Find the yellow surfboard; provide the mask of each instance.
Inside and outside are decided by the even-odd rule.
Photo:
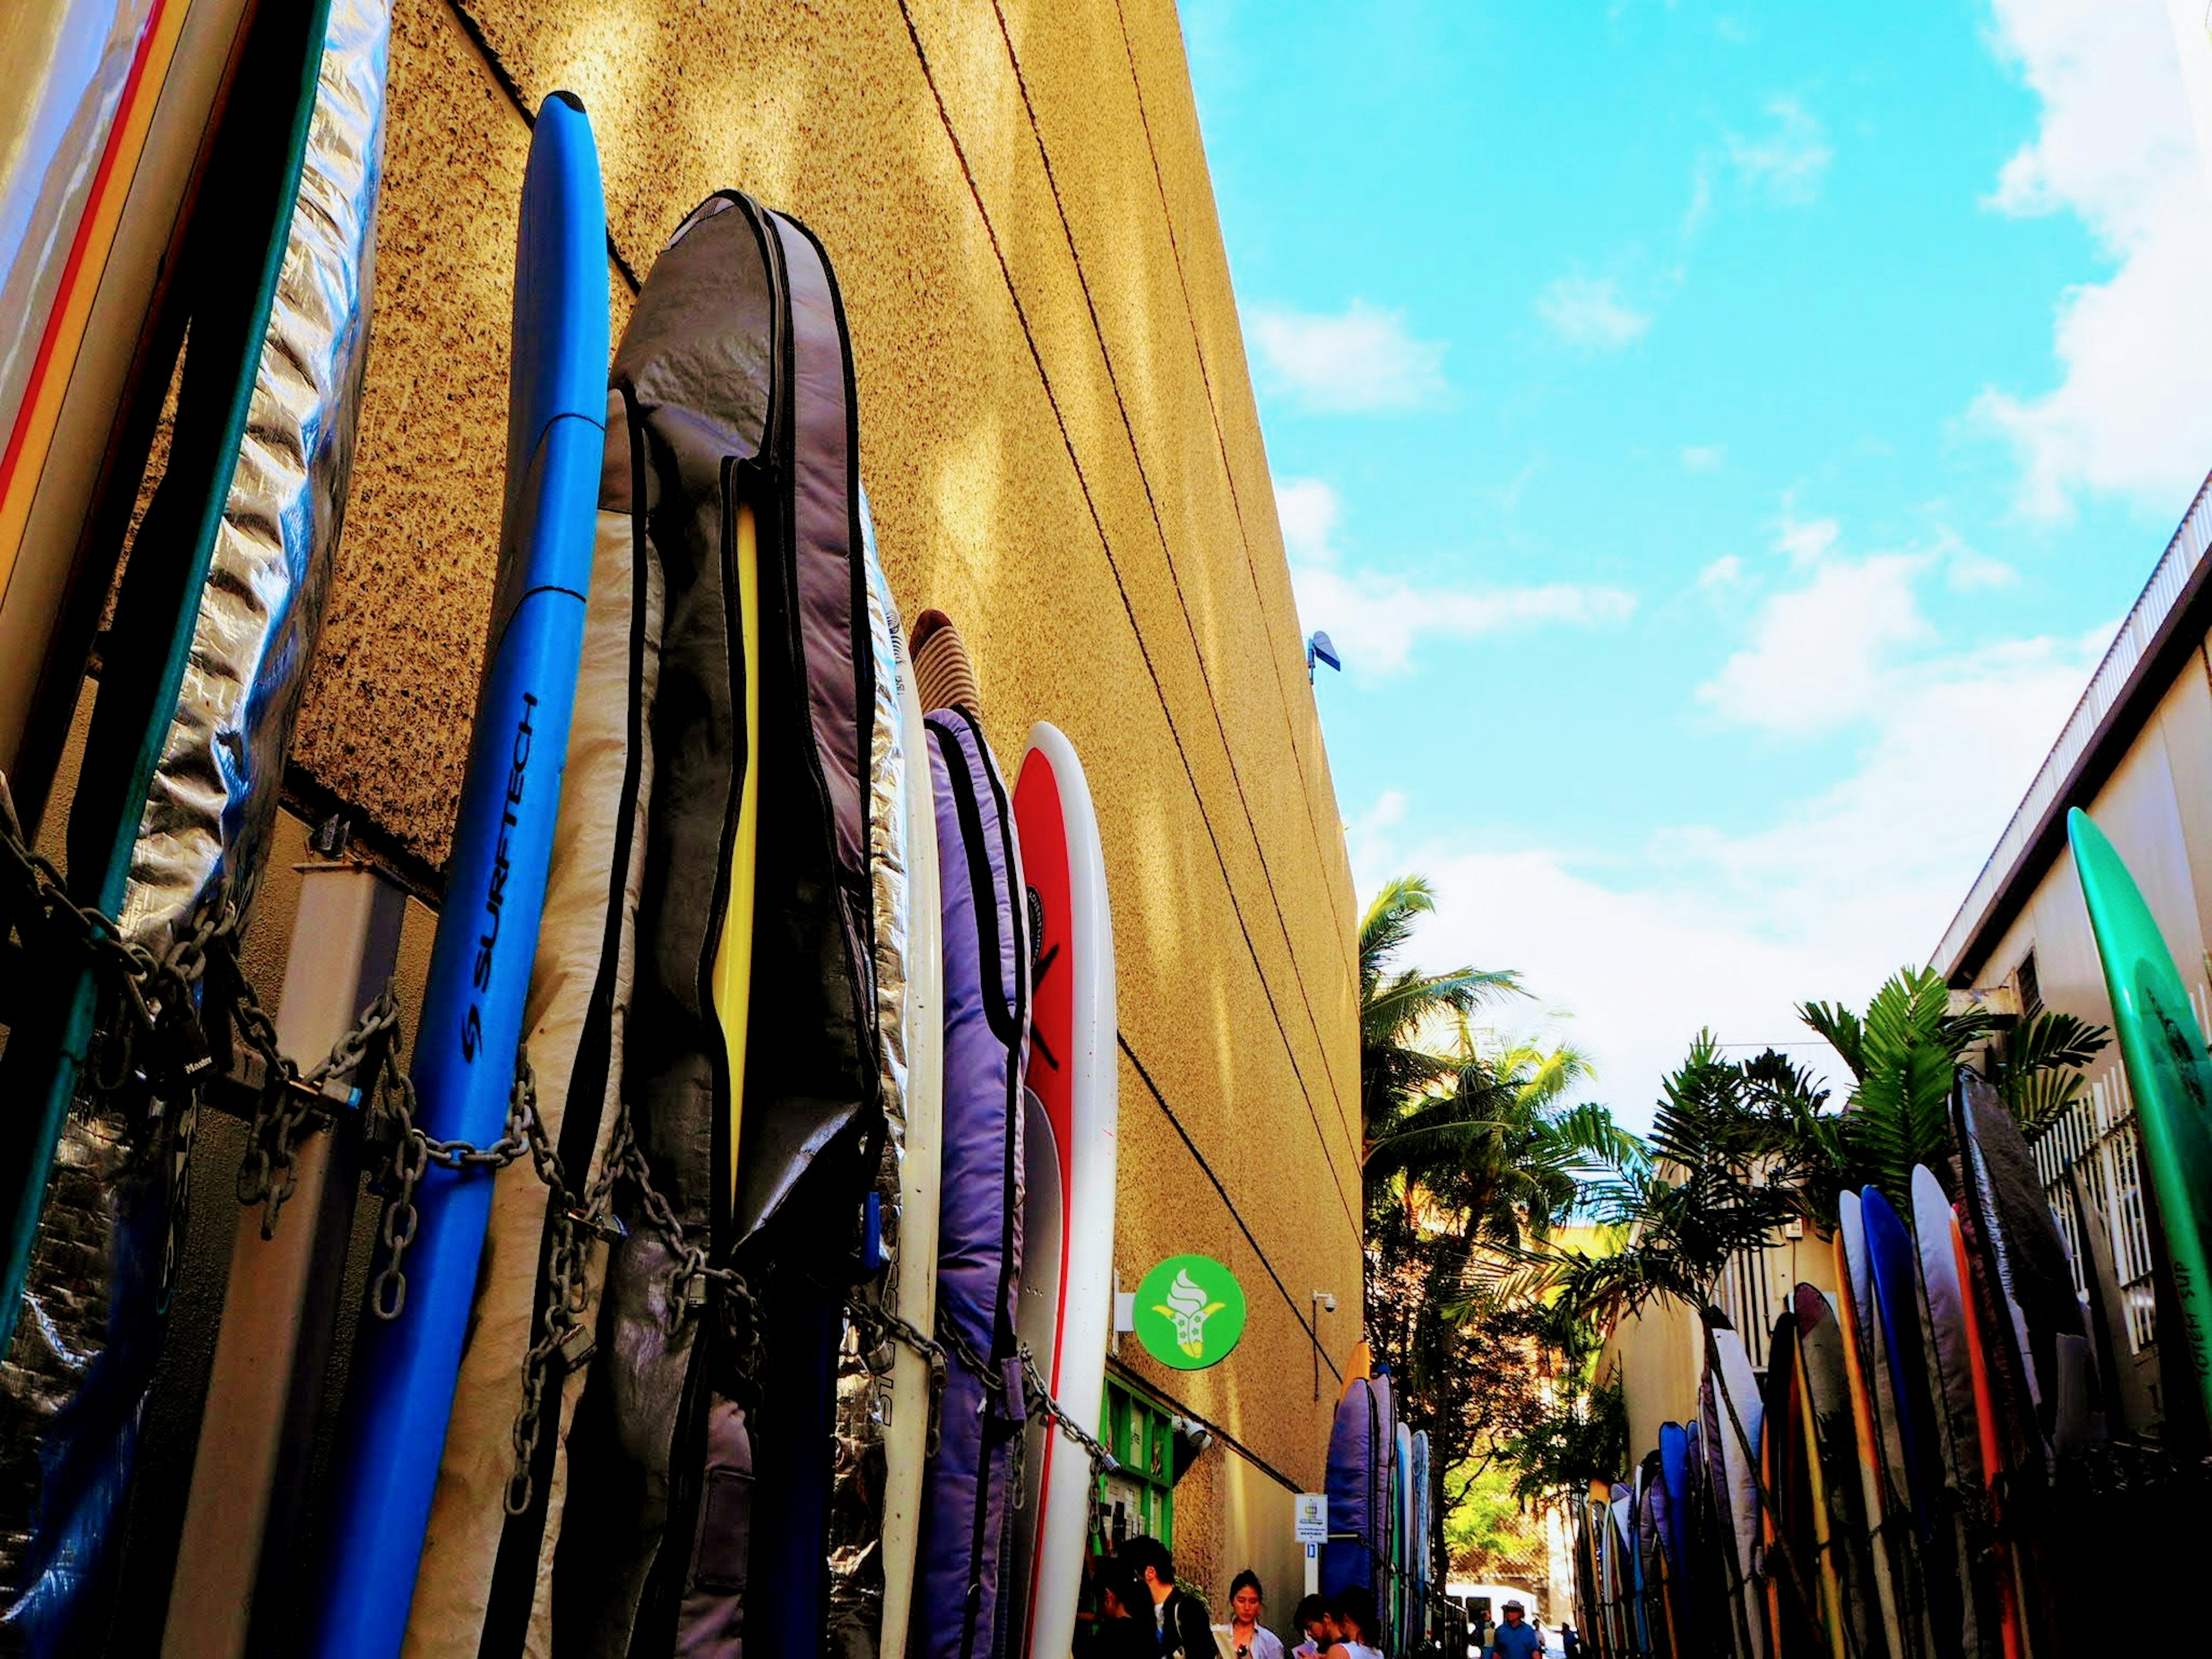
[[[1371,1377],[1374,1374],[1373,1354],[1370,1345],[1364,1338],[1354,1347],[1343,1370],[1343,1395],[1347,1395],[1354,1383]]]
[[[713,1004],[724,1036],[730,1075],[729,1200],[735,1206],[747,1042],[758,818],[760,647],[758,554],[756,520],[750,506],[740,505],[738,514],[734,554],[742,663],[739,670],[745,749],[735,834],[730,853],[728,896],[711,976]]]

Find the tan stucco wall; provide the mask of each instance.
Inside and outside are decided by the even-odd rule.
[[[1664,1299],[1619,1321],[1601,1353],[1597,1372],[1601,1379],[1617,1380],[1621,1387],[1629,1421],[1629,1469],[1657,1443],[1659,1428],[1667,1421],[1687,1423],[1694,1419],[1704,1360],[1702,1330],[1695,1313],[1685,1304]]]
[[[491,590],[505,416],[505,353],[516,207],[528,131],[503,77],[533,106],[556,87],[579,93],[595,121],[620,264],[641,276],[680,216],[714,188],[738,185],[806,221],[834,258],[854,337],[864,471],[885,565],[902,609],[949,611],[974,648],[995,747],[1011,763],[1033,720],[1060,725],[1081,752],[1098,804],[1115,908],[1122,1030],[1197,1148],[1194,1157],[1124,1057],[1118,1265],[1127,1288],[1164,1255],[1195,1249],[1228,1261],[1248,1291],[1251,1317],[1243,1347],[1213,1372],[1170,1376],[1123,1343],[1124,1358],[1300,1485],[1318,1483],[1336,1384],[1326,1370],[1316,1404],[1303,1312],[1316,1288],[1340,1298],[1322,1330],[1338,1360],[1359,1331],[1353,888],[1303,651],[1176,12],[1165,0],[1079,4],[955,0],[734,6],[651,0],[469,5],[489,57],[445,0],[398,0],[369,379],[335,592],[295,753],[300,780],[432,866],[443,859]],[[1217,1596],[1282,1515],[1202,1462],[1178,1495],[1186,1571]],[[618,332],[631,290],[611,264]],[[1224,1184],[1256,1251],[1200,1164]]]

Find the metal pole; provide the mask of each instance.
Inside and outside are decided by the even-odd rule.
[[[294,1164],[296,1189],[272,1240],[261,1237],[261,1206],[241,1207],[171,1594],[162,1659],[237,1659],[245,1652],[266,1538],[282,1556],[293,1553],[301,1493],[276,1493],[281,1466],[294,1462],[319,1402],[322,1351],[339,1315],[340,1279],[360,1177],[357,1137],[323,1132],[303,1142]],[[389,982],[398,953],[406,894],[383,877],[364,867],[334,863],[306,867],[276,1023],[282,1051],[297,1058],[325,1054]]]

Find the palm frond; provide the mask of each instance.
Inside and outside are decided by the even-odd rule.
[[[1866,1069],[1863,1027],[1857,1015],[1842,1006],[1814,1001],[1798,1006],[1797,1012],[1802,1021],[1827,1042],[1837,1051],[1856,1079],[1863,1079]]]
[[[1865,1165],[1869,1175],[1893,1201],[1910,1203],[1911,1171],[1917,1164],[1939,1167],[1949,1146],[1948,1099],[1957,1073],[1947,988],[1941,976],[1928,969],[1906,969],[1884,983],[1869,1004],[1863,1023],[1864,1071],[1853,1094],[1843,1144]]]
[[[2031,1133],[2048,1125],[2079,1099],[2086,1084],[2081,1072],[2110,1044],[2110,1030],[2068,1013],[2045,1010],[2011,1030],[1993,1058],[1991,1082],[2023,1130]]]
[[[1432,886],[1423,876],[1408,873],[1387,881],[1369,902],[1359,924],[1358,940],[1363,988],[1379,975],[1382,963],[1397,953],[1409,939],[1414,925],[1420,916],[1434,910],[1435,900]]]
[[[1650,1150],[1641,1138],[1619,1127],[1607,1107],[1587,1102],[1550,1118],[1548,1134],[1556,1147],[1584,1161],[1587,1167],[1640,1176],[1650,1169]]]

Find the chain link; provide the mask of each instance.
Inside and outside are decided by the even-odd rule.
[[[512,1431],[516,1461],[503,1498],[510,1515],[529,1509],[550,1375],[587,1364],[595,1346],[590,1334],[588,1264],[592,1244],[628,1236],[611,1204],[617,1184],[627,1179],[645,1218],[676,1259],[671,1296],[678,1319],[704,1313],[720,1286],[721,1322],[734,1380],[742,1389],[757,1384],[761,1358],[758,1304],[741,1273],[714,1264],[655,1184],[623,1103],[602,1169],[580,1198],[573,1189],[538,1113],[535,1079],[526,1053],[520,1053],[503,1135],[489,1147],[432,1137],[415,1121],[420,1101],[398,1056],[403,1047],[398,1000],[388,987],[318,1064],[305,1071],[281,1051],[275,1024],[237,963],[238,908],[213,905],[161,954],[126,939],[116,921],[70,898],[58,869],[27,845],[0,775],[0,897],[26,947],[60,936],[87,956],[93,975],[119,1009],[88,1073],[95,1089],[113,1093],[137,1079],[171,1073],[183,1085],[183,1103],[173,1120],[187,1138],[203,1082],[218,1062],[193,991],[219,963],[225,996],[219,1011],[257,1061],[256,1104],[236,1184],[240,1204],[263,1206],[262,1236],[269,1239],[297,1185],[293,1174],[300,1145],[326,1125],[333,1109],[358,1101],[366,1074],[376,1132],[390,1141],[379,1235],[386,1259],[370,1285],[371,1311],[387,1322],[401,1317],[406,1304],[405,1255],[421,1231],[416,1193],[430,1168],[500,1170],[527,1156],[548,1195],[552,1241],[542,1293],[543,1331],[524,1357],[522,1399]],[[952,1328],[941,1328],[937,1340],[874,1301],[855,1296],[848,1310],[873,1347],[895,1340],[924,1358],[930,1372],[929,1455],[936,1454],[949,1361],[957,1357],[1008,1417],[1017,1416],[1006,1370],[986,1360]],[[1109,1451],[1052,1397],[1025,1343],[1016,1352],[1023,1407],[1041,1413],[1085,1451],[1096,1476],[1119,1468]]]
[[[855,1293],[848,1305],[849,1315],[863,1339],[866,1351],[872,1352],[890,1342],[904,1346],[925,1360],[929,1374],[929,1400],[926,1436],[926,1456],[935,1457],[941,1444],[942,1401],[949,1374],[949,1358],[946,1348],[908,1321],[864,1293]]]
[[[229,906],[210,906],[162,953],[126,938],[117,921],[71,898],[58,870],[26,842],[3,778],[0,778],[0,886],[6,888],[8,925],[26,947],[58,944],[82,951],[96,982],[113,998],[120,1017],[109,1022],[102,1054],[91,1056],[88,1078],[97,1092],[114,1093],[134,1081],[168,1072],[193,1091],[215,1064],[191,993],[206,969],[210,947],[229,956],[238,924],[237,912]]]
[[[503,1135],[489,1147],[432,1137],[415,1121],[420,1100],[398,1057],[404,1047],[398,1002],[388,987],[318,1064],[305,1071],[281,1051],[275,1024],[237,963],[240,911],[228,903],[210,906],[161,953],[127,939],[117,921],[71,898],[58,870],[26,842],[3,774],[0,777],[0,945],[12,931],[27,948],[60,945],[81,952],[117,1012],[100,1031],[85,1075],[101,1094],[149,1082],[152,1114],[167,1118],[178,1147],[187,1151],[200,1091],[210,1073],[252,1056],[240,1081],[256,1095],[236,1188],[240,1206],[262,1205],[261,1236],[271,1238],[283,1206],[295,1194],[297,1149],[341,1108],[360,1103],[367,1079],[373,1133],[389,1140],[379,1231],[386,1261],[370,1285],[371,1311],[386,1322],[398,1319],[406,1305],[405,1255],[421,1230],[416,1194],[429,1168],[499,1170],[527,1156],[548,1194],[553,1239],[543,1291],[544,1330],[523,1359],[523,1398],[512,1433],[517,1461],[504,1497],[510,1514],[528,1509],[549,1375],[583,1366],[592,1358],[587,1266],[593,1243],[628,1236],[611,1204],[617,1184],[627,1179],[646,1218],[677,1259],[671,1297],[678,1320],[696,1316],[714,1304],[716,1286],[728,1358],[739,1388],[756,1385],[761,1363],[759,1310],[744,1278],[732,1267],[714,1266],[657,1188],[623,1104],[603,1168],[580,1197],[572,1188],[538,1113],[535,1081],[526,1054],[520,1053]],[[219,1055],[209,1033],[210,1018],[234,1030],[239,1048]],[[193,994],[215,969],[221,1004],[200,1007]],[[183,1151],[173,1157],[172,1182],[182,1188]]]
[[[1024,1412],[1042,1415],[1086,1452],[1094,1479],[1116,1473],[1121,1467],[1110,1450],[1062,1407],[1048,1389],[1027,1343],[1019,1343],[1013,1358],[1018,1367]],[[1004,1366],[988,1361],[956,1327],[940,1322],[937,1341],[922,1349],[915,1340],[927,1341],[902,1319],[891,1333],[926,1352],[933,1350],[940,1358],[948,1352],[975,1377],[994,1404],[1008,1418],[1015,1417]],[[1019,1467],[1023,1453],[1021,1442],[1015,1443],[1017,1466],[1013,1483],[1018,1507],[1023,1488]]]
[[[1094,1479],[1117,1473],[1121,1466],[1107,1447],[1069,1413],[1050,1393],[1038,1369],[1030,1346],[1025,1343],[1020,1345],[1019,1356],[1030,1409],[1043,1415],[1086,1453]]]

